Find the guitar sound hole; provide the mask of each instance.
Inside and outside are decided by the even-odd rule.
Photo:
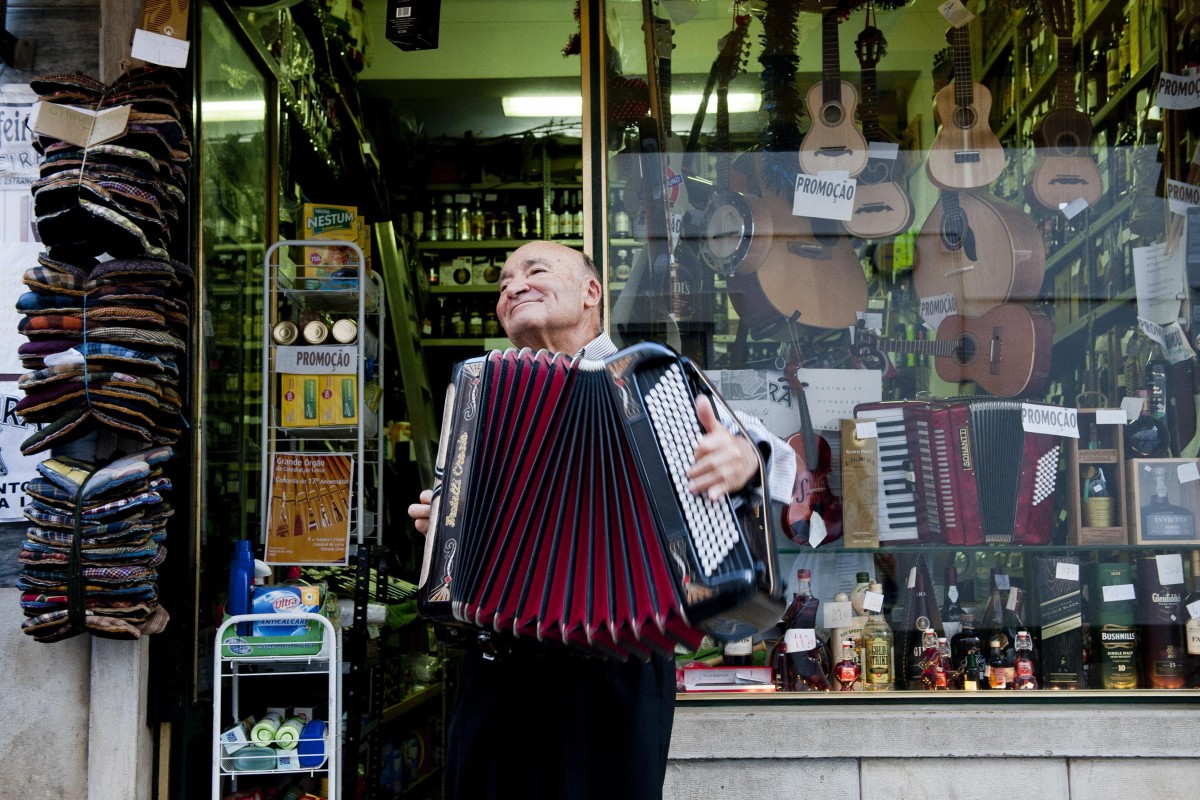
[[[968,365],[974,361],[978,353],[977,343],[973,337],[965,335],[959,337],[956,343],[954,357],[961,364]]]
[[[1063,132],[1055,139],[1055,149],[1059,156],[1072,156],[1077,152],[1080,146],[1080,139],[1072,132]]]
[[[958,251],[962,246],[966,229],[966,220],[960,209],[946,212],[943,218],[940,233],[940,237],[944,248],[949,251]]]
[[[844,112],[840,106],[833,103],[825,105],[821,111],[821,117],[824,124],[831,126],[835,126],[841,123],[844,116]]]
[[[962,129],[969,129],[974,127],[977,119],[977,115],[974,108],[967,106],[965,107],[956,107],[953,115],[953,119],[956,126]]]

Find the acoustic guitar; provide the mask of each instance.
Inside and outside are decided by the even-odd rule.
[[[1082,197],[1090,206],[1099,201],[1102,193],[1101,175],[1090,153],[1092,127],[1090,117],[1076,108],[1074,86],[1076,75],[1072,39],[1074,0],[1042,0],[1041,7],[1046,22],[1056,36],[1058,62],[1056,85],[1056,107],[1044,116],[1033,133],[1037,156],[1028,186],[1029,192],[1038,205],[1053,211]]]
[[[903,175],[903,162],[898,152],[896,158],[869,158],[867,165],[859,176],[851,220],[845,223],[846,230],[854,236],[867,239],[886,238],[906,230],[913,221],[914,211],[908,195],[896,180],[897,173]],[[876,66],[886,51],[887,42],[882,30],[868,24],[857,37],[855,51],[861,67],[861,84],[862,100],[860,110],[864,136],[868,143],[876,142],[894,145],[895,141],[886,134],[879,122],[877,107],[877,89]]]
[[[935,95],[935,117],[941,126],[931,146],[926,165],[930,180],[941,188],[954,189],[969,189],[988,185],[1001,175],[1005,167],[1005,155],[1001,145],[988,123],[992,100],[989,90],[972,80],[969,30],[964,26],[948,30],[947,37],[952,49],[953,79]]]
[[[717,79],[716,91],[717,105],[714,144],[716,151],[716,182],[705,213],[704,234],[700,244],[703,257],[715,269],[726,274],[753,272],[761,265],[770,247],[773,234],[772,217],[763,200],[754,195],[733,191],[731,183],[732,157],[729,130],[728,88],[731,80],[741,69],[745,55],[750,16],[735,16],[733,29],[722,38],[716,63]]]
[[[945,318],[938,327],[935,341],[915,341],[881,338],[857,328],[852,351],[860,357],[872,357],[877,351],[933,355],[935,371],[941,379],[953,383],[972,381],[988,394],[1006,398],[1038,393],[1044,387],[1050,368],[1053,333],[1052,323],[1047,317],[1019,304],[1008,303],[995,307],[979,317],[952,315]]]
[[[957,313],[975,317],[1002,303],[1037,299],[1045,275],[1045,253],[1043,240],[1036,225],[1028,215],[983,191],[976,192],[945,190],[941,195],[923,226],[916,245],[917,258],[913,273],[914,286],[920,299],[932,298],[948,294],[953,295]]]
[[[823,0],[822,5],[822,81],[810,87],[805,101],[812,124],[801,142],[799,153],[800,170],[810,175],[816,175],[823,171],[847,171],[851,177],[857,176],[867,165],[868,157],[866,140],[855,124],[853,115],[858,99],[856,90],[841,77],[838,37],[838,3],[834,0]]]

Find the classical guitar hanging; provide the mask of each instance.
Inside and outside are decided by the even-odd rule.
[[[1042,389],[1049,373],[1054,326],[1048,318],[1019,304],[1008,303],[993,308],[978,318],[951,314],[938,325],[935,342],[881,338],[860,329],[854,329],[853,353],[861,357],[869,357],[878,352],[933,355],[935,371],[942,380],[953,383],[972,381],[987,393],[997,397],[1015,397],[1038,392]]]
[[[866,167],[868,158],[866,140],[854,123],[854,112],[857,102],[857,92],[849,83],[841,79],[838,37],[838,3],[834,0],[822,0],[822,52],[823,56],[822,81],[810,88],[805,100],[812,123],[802,142],[799,152],[799,169],[812,176],[824,171],[845,171],[852,177],[857,176]]]

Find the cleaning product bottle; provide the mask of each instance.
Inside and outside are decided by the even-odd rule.
[[[250,614],[251,591],[255,576],[255,567],[251,541],[247,539],[236,541],[234,555],[230,567],[228,597],[225,610],[230,616]],[[237,623],[237,633],[240,637],[251,634],[251,623]]]

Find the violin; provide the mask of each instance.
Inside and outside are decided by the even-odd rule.
[[[789,385],[797,400],[802,428],[785,441],[796,452],[797,470],[791,501],[782,511],[782,523],[787,534],[795,543],[818,545],[836,541],[842,537],[842,513],[840,499],[834,495],[826,480],[831,467],[832,452],[828,441],[813,430],[802,382],[797,377],[797,364],[793,361],[784,369]]]

